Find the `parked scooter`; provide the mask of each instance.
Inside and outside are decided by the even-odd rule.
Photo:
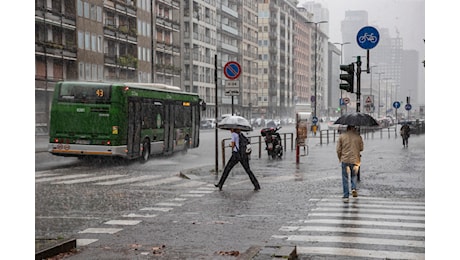
[[[273,127],[265,128],[261,129],[261,134],[264,138],[268,155],[270,157],[273,159],[278,158],[276,157],[281,158],[283,154],[283,149],[281,137],[279,133],[277,132],[282,128],[279,126],[275,127]]]

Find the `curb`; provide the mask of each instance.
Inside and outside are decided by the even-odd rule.
[[[40,260],[49,258],[58,255],[62,253],[68,253],[76,249],[76,239],[70,239],[68,240],[67,240],[49,247],[39,251],[35,253],[35,260]]]

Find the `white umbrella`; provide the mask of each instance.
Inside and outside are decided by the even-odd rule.
[[[218,124],[218,128],[223,129],[229,130],[232,129],[239,129],[242,131],[251,131],[253,130],[251,125],[249,121],[243,117],[239,116],[233,116],[233,115],[225,118],[219,123]]]

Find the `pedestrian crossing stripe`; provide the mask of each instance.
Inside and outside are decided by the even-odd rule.
[[[61,180],[65,180],[79,178],[83,177],[94,176],[93,174],[74,174],[72,175],[56,176],[41,178],[35,180],[36,183],[45,182],[56,181]]]
[[[79,233],[89,233],[106,234],[114,234],[122,230],[121,228],[89,228],[82,231],[77,232]]]
[[[321,236],[299,235],[291,235],[293,236],[288,236],[287,240],[290,241],[313,242],[314,243],[344,243],[365,244],[382,245],[399,246],[416,247],[420,247],[424,248],[426,242],[417,240],[400,240],[396,239],[374,238],[365,237],[347,236]]]
[[[110,220],[106,222],[103,224],[112,225],[136,225],[140,223],[142,221],[138,220]]]
[[[109,179],[118,178],[126,176],[127,175],[109,175],[105,176],[101,176],[84,178],[73,180],[61,181],[55,182],[50,183],[52,184],[75,184],[80,183],[91,182],[96,181]]]
[[[362,257],[368,258],[387,259],[396,259],[419,260],[425,259],[425,254],[423,253],[402,252],[398,252],[379,250],[368,250],[364,249],[328,247],[306,247],[300,246],[295,248],[298,255],[312,255],[321,254],[337,256]]]
[[[296,244],[297,253],[300,257],[313,256],[317,255],[337,259],[345,257],[362,257],[368,259],[374,258],[383,259],[425,259],[425,215],[424,202],[418,201],[395,201],[390,199],[369,197],[352,198],[349,203],[343,203],[341,198],[333,198],[313,199],[309,200],[315,207],[308,211],[307,218],[288,222],[294,225],[285,225],[278,229],[280,233],[272,235],[272,239],[283,240],[290,244]]]

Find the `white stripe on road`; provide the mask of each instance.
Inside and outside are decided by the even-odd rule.
[[[409,210],[411,211],[405,210],[400,210],[380,209],[370,209],[350,208],[342,208],[332,207],[330,208],[322,207],[320,208],[316,208],[311,210],[311,211],[318,212],[338,212],[369,213],[382,213],[401,214],[405,214],[424,215],[426,211],[422,210]]]
[[[404,227],[417,228],[425,228],[425,224],[423,223],[409,222],[404,222],[396,221],[398,222],[384,221],[372,221],[358,220],[336,219],[309,219],[304,221],[305,224],[309,224],[313,223],[318,224],[342,224],[361,225],[382,226]]]
[[[36,183],[50,181],[54,181],[70,179],[79,178],[84,177],[93,176],[93,174],[75,174],[71,175],[67,175],[63,176],[52,177],[37,179],[35,181]]]
[[[195,187],[200,186],[204,184],[204,182],[196,181],[189,181],[187,182],[174,185],[171,186],[171,188],[180,188]]]
[[[370,214],[364,214],[359,212],[355,213],[351,212],[345,212],[341,213],[308,213],[308,216],[321,217],[355,217],[366,218],[387,219],[409,220],[419,220],[423,221],[425,220],[425,216],[418,216],[396,215],[392,215]]]
[[[109,234],[113,234],[118,232],[122,230],[123,229],[115,228],[89,228],[82,231],[77,232],[80,233],[94,233],[103,234],[101,233]]]
[[[103,224],[112,225],[136,225],[140,223],[142,221],[138,220],[111,220],[106,222]]]
[[[378,250],[369,250],[350,248],[321,247],[296,247],[297,254],[310,255],[322,254],[327,255],[339,256],[362,257],[367,258],[390,259],[396,259],[421,260],[426,258],[424,253],[398,252]]]
[[[77,239],[76,241],[77,247],[85,246],[95,242],[99,240],[97,239]]]
[[[416,236],[425,237],[425,231],[421,231],[401,230],[402,229],[394,230],[387,229],[365,228],[349,228],[337,227],[315,226],[302,226],[298,228],[298,231],[303,232],[307,231],[310,232],[342,232],[351,233],[374,234],[389,235],[412,236]]]
[[[148,207],[140,209],[142,211],[158,211],[167,212],[172,210],[175,208],[169,208],[153,207]]]
[[[360,204],[359,202],[355,202],[351,201],[351,203],[346,204],[342,202],[320,202],[316,205],[319,207],[333,207],[344,208],[348,207],[355,208],[380,208],[397,209],[401,209],[412,210],[410,209],[419,210],[424,210],[425,206],[420,206],[400,205],[391,205],[371,204]]]
[[[103,180],[117,178],[119,178],[127,175],[108,175],[106,176],[102,176],[85,178],[81,179],[72,180],[55,182],[51,183],[52,184],[73,184],[89,182]]]
[[[287,238],[288,241],[296,241],[318,243],[318,242],[331,243],[346,243],[361,244],[384,245],[397,246],[418,247],[425,248],[425,241],[409,240],[390,239],[378,238],[361,237],[351,236],[321,236],[299,235],[292,235]]]
[[[129,214],[122,215],[122,217],[135,218],[153,218],[157,216],[158,215],[151,214],[147,214],[145,215],[133,213],[129,213]]]
[[[178,203],[162,202],[160,203],[155,204],[155,206],[159,206],[174,207],[179,207],[183,205],[184,204]]]
[[[178,181],[182,181],[183,179],[184,178],[176,177],[169,177],[171,178],[166,178],[155,181],[151,181],[137,184],[131,184],[134,186],[155,186],[157,185],[170,183]]]
[[[184,197],[190,197],[194,198],[198,197],[202,197],[206,194],[182,194],[179,196]]]
[[[392,199],[388,199],[371,197],[358,197],[356,203],[363,202],[370,202],[382,204],[401,205],[413,205],[424,206],[425,204],[424,202],[408,201],[396,201]],[[328,202],[342,202],[341,199],[333,198],[324,198],[319,200],[321,201]],[[319,199],[309,199],[312,201],[318,201]]]
[[[149,175],[145,175],[143,176],[135,177],[131,178],[118,180],[113,181],[101,182],[95,184],[98,185],[114,185],[130,183],[135,182],[141,181],[149,179],[154,179],[159,178],[162,176],[155,175],[151,176]]]

